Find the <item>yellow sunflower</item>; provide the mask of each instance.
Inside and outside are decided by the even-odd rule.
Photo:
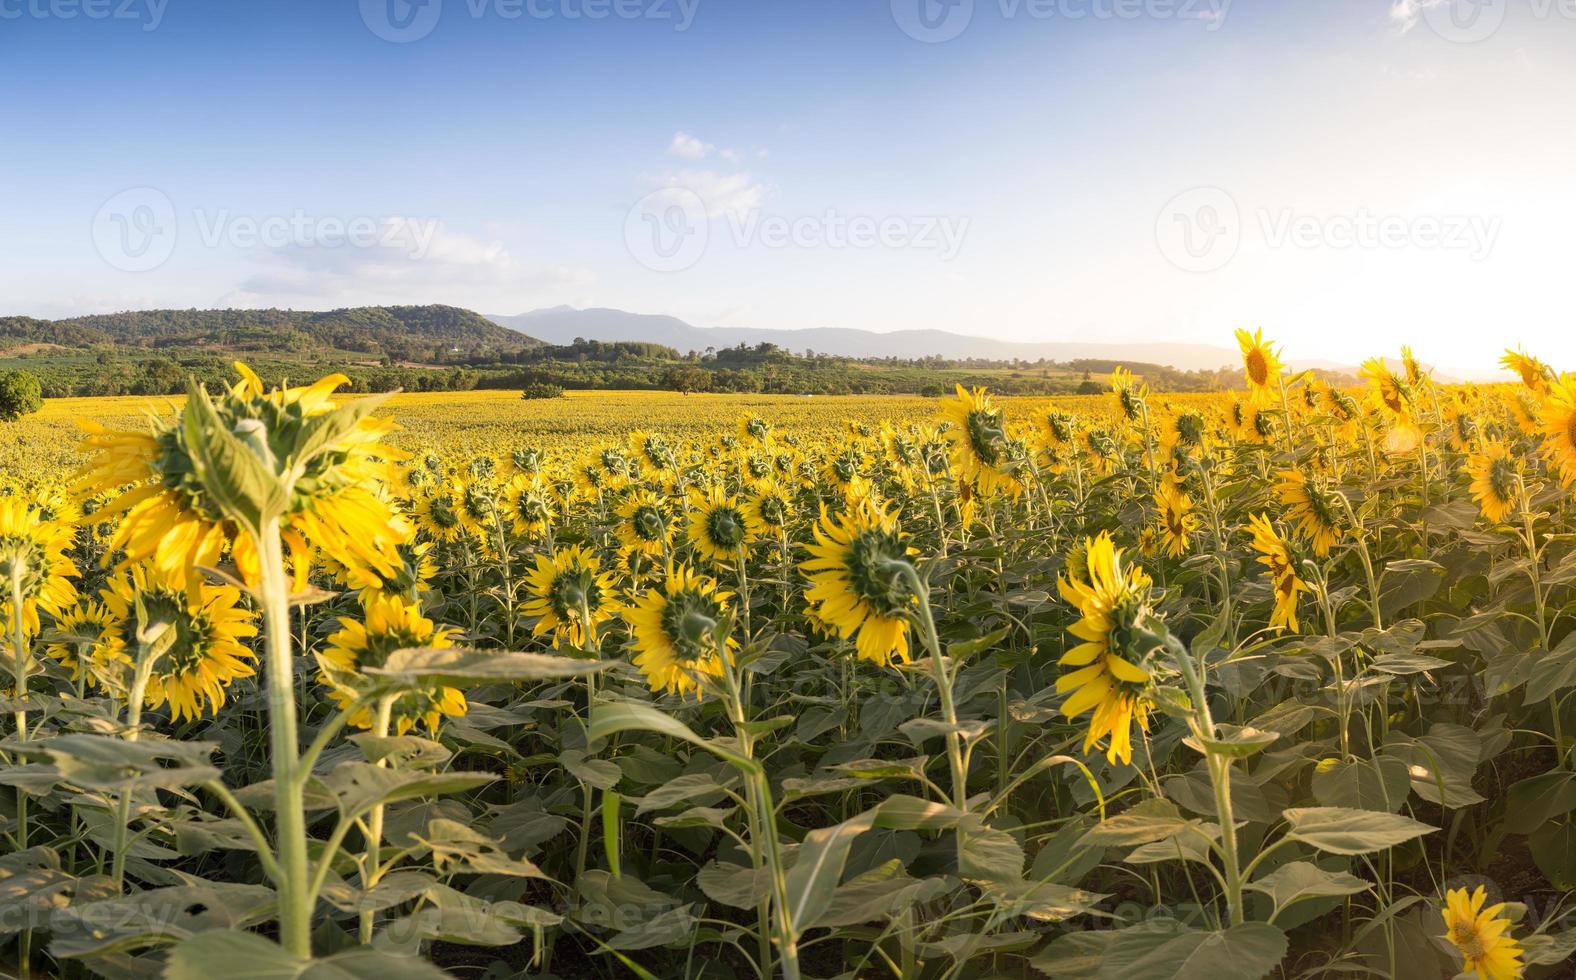
[[[888,666],[894,658],[906,663],[909,658],[908,622],[904,614],[915,601],[908,584],[893,563],[906,560],[915,552],[899,527],[895,515],[877,505],[865,502],[834,515],[825,512],[813,530],[816,543],[806,546],[811,557],[799,565],[810,581],[805,595],[819,620],[834,629],[844,640],[854,636],[856,652],[861,659]]]
[[[1464,887],[1447,891],[1445,907],[1441,911],[1448,940],[1462,956],[1463,972],[1473,974],[1477,980],[1518,980],[1523,976],[1522,947],[1509,933],[1512,923],[1501,916],[1506,904],[1499,903],[1486,907],[1486,889],[1480,884],[1470,895]]]
[[[1506,349],[1499,363],[1503,367],[1518,374],[1523,385],[1534,392],[1540,394],[1546,390],[1553,373],[1550,368],[1537,358],[1520,351]]]
[[[140,654],[139,635],[151,635],[160,624],[173,639],[153,663],[143,703],[152,709],[168,703],[173,721],[195,720],[210,712],[215,713],[226,703],[228,686],[237,678],[253,676],[256,656],[243,642],[257,635],[256,615],[241,604],[241,591],[232,585],[211,585],[193,576],[185,578],[150,564],[136,565],[116,576],[99,596],[120,629],[123,649],[134,658]],[[138,602],[144,616],[139,621]]]
[[[1473,499],[1477,501],[1484,518],[1495,523],[1502,523],[1519,501],[1517,479],[1520,463],[1501,439],[1486,436],[1482,441],[1477,452],[1470,455],[1461,468],[1471,481],[1470,487]]]
[[[1129,423],[1140,422],[1145,410],[1145,401],[1148,395],[1148,387],[1124,367],[1119,365],[1112,372],[1110,378],[1110,389],[1120,415]]]
[[[1157,529],[1160,541],[1171,558],[1179,557],[1187,553],[1190,547],[1190,536],[1198,529],[1199,519],[1193,512],[1193,502],[1174,481],[1166,480],[1155,494],[1159,525]]]
[[[698,689],[700,677],[720,677],[722,668],[713,632],[728,615],[731,593],[720,590],[715,580],[686,566],[669,567],[662,590],[654,589],[628,603],[623,610],[636,653],[633,659],[653,691],[683,694]],[[737,646],[731,635],[724,642],[729,652]]]
[[[552,496],[538,474],[533,471],[528,474],[523,472],[514,476],[504,489],[501,505],[513,531],[518,535],[529,538],[544,534],[552,525],[557,515]]]
[[[1279,501],[1288,508],[1287,520],[1295,525],[1300,536],[1307,541],[1317,556],[1324,558],[1344,532],[1339,521],[1338,505],[1334,492],[1330,490],[1318,479],[1298,470],[1285,470],[1278,473],[1281,482],[1275,488]]]
[[[1005,422],[1003,412],[994,406],[984,387],[969,389],[956,385],[956,397],[941,399],[942,415],[950,424],[945,433],[951,445],[950,457],[955,477],[961,482],[975,484],[982,496],[993,496],[1000,491],[1016,498],[1023,486],[1007,469]]]
[[[336,373],[308,387],[268,390],[251,370],[238,361],[234,366],[241,378],[214,400],[198,388],[177,419],[154,419],[148,432],[112,431],[87,420],[80,422],[88,434],[81,448],[91,458],[78,475],[78,493],[85,497],[132,487],[95,515],[95,520],[119,519],[110,546],[123,554],[123,565],[149,560],[164,578],[185,584],[196,566],[214,566],[228,538],[236,564],[247,582],[258,582],[257,544],[234,525],[235,506],[224,512],[217,503],[224,475],[205,472],[207,464],[194,457],[189,434],[209,431],[208,411],[230,435],[229,449],[250,452],[288,494],[282,505],[281,533],[308,542],[344,565],[381,573],[393,570],[395,545],[409,537],[409,529],[376,490],[391,458],[402,455],[382,442],[396,427],[392,421],[359,414],[344,426],[332,425],[340,408],[332,396],[349,379]]]
[[[1300,630],[1297,614],[1297,606],[1300,593],[1311,590],[1297,573],[1297,563],[1290,546],[1276,531],[1266,515],[1260,514],[1250,518],[1249,529],[1252,536],[1252,547],[1261,556],[1256,560],[1267,568],[1274,594],[1274,605],[1269,623],[1270,628],[1277,631],[1287,629],[1294,633]]]
[[[1384,447],[1388,453],[1399,454],[1409,452],[1416,448],[1422,436],[1415,414],[1415,393],[1413,387],[1392,371],[1382,358],[1369,358],[1362,363],[1359,374],[1369,383],[1371,401],[1380,409],[1387,424]]]
[[[699,555],[720,563],[732,564],[741,560],[742,551],[758,539],[760,530],[749,518],[736,498],[715,485],[707,490],[696,490],[691,493],[688,539]]]
[[[127,653],[121,623],[106,606],[98,602],[79,602],[56,615],[44,652],[68,671],[73,681],[85,681],[100,684],[105,673],[131,666],[131,659]]]
[[[1562,484],[1569,485],[1576,481],[1576,375],[1566,375],[1551,384],[1543,400],[1540,417],[1544,454],[1557,470]]]
[[[792,501],[775,480],[765,479],[755,483],[746,496],[744,507],[747,520],[759,528],[763,534],[781,534],[793,512]]]
[[[0,497],[0,628],[8,638],[13,616],[19,614],[23,631],[30,636],[40,631],[39,612],[58,614],[76,601],[77,591],[71,580],[78,575],[78,570],[67,554],[73,543],[73,532],[70,526],[44,520],[34,505],[20,497]],[[20,612],[12,608],[13,576],[22,597]]]
[[[1244,329],[1237,329],[1235,333],[1243,360],[1245,376],[1253,402],[1262,402],[1275,396],[1275,388],[1280,381],[1283,366],[1274,347],[1262,338],[1262,329],[1257,329],[1251,334]]]
[[[619,520],[614,530],[625,554],[639,554],[654,559],[664,559],[670,547],[672,518],[665,500],[650,490],[637,490],[615,508]]]
[[[1110,737],[1106,758],[1111,762],[1131,763],[1131,730],[1133,722],[1146,727],[1150,704],[1145,695],[1150,678],[1148,671],[1124,658],[1121,646],[1147,611],[1150,594],[1150,579],[1139,566],[1123,563],[1123,551],[1116,549],[1108,532],[1085,541],[1082,565],[1088,574],[1087,582],[1068,576],[1058,577],[1058,588],[1063,598],[1078,609],[1082,616],[1068,631],[1083,642],[1062,654],[1058,664],[1076,668],[1057,679],[1057,692],[1069,695],[1061,709],[1069,720],[1092,710],[1083,749],[1089,753],[1102,738]]]
[[[554,557],[538,554],[535,567],[525,575],[528,597],[521,609],[522,615],[538,618],[532,635],[552,634],[552,643],[555,648],[565,639],[574,647],[587,648],[599,625],[617,615],[619,608],[613,594],[617,578],[615,572],[601,572],[599,557],[584,547],[561,548]],[[591,638],[586,633],[587,615],[589,619]]]
[[[456,495],[447,487],[439,486],[415,504],[414,517],[421,533],[436,543],[451,543],[467,537],[469,533],[461,516],[461,508]]]
[[[437,626],[421,613],[420,605],[397,596],[377,596],[366,604],[363,621],[341,616],[339,630],[329,636],[321,657],[326,667],[318,679],[329,687],[330,697],[343,708],[356,699],[354,675],[368,668],[382,667],[390,655],[399,649],[420,648],[442,649],[454,646],[454,629]],[[391,709],[390,718],[396,733],[402,736],[419,722],[431,733],[436,732],[444,717],[462,717],[469,708],[462,691],[435,683],[420,689],[400,694]],[[350,716],[351,725],[371,729],[375,721],[372,707],[363,706]]]

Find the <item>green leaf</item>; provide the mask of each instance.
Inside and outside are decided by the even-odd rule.
[[[770,892],[770,868],[759,869],[713,860],[701,868],[696,877],[696,882],[704,894],[714,902],[735,908],[753,910]]]
[[[976,881],[1013,882],[1021,879],[1026,856],[1021,845],[1013,835],[998,829],[987,828],[976,830],[959,829],[963,841],[959,851],[959,876]]]
[[[324,958],[309,960],[299,959],[273,941],[251,933],[229,930],[212,930],[187,939],[173,948],[164,967],[164,980],[212,980],[217,976],[229,980],[442,980],[450,975],[422,959],[398,955],[366,947],[350,949]]]
[[[803,926],[828,905],[839,883],[849,850],[856,838],[875,825],[876,811],[871,810],[831,827],[814,830],[807,834],[797,850],[794,862],[786,877],[787,904],[789,920],[796,935],[802,933]]]
[[[132,742],[113,736],[81,733],[62,735],[16,746],[18,751],[47,758],[62,778],[84,788],[118,792],[144,787],[173,788],[199,784],[219,777],[221,771],[209,762],[209,757],[218,747],[217,743],[196,741],[166,741],[154,739]]]
[[[693,773],[676,777],[646,794],[640,801],[636,810],[637,816],[682,802],[698,799],[703,803],[714,802],[723,797],[726,788],[737,783],[737,776],[731,777],[724,784],[719,782],[709,773]]]
[[[1528,836],[1528,844],[1534,863],[1554,887],[1567,891],[1576,890],[1576,823],[1562,823],[1548,824]]]
[[[434,684],[465,686],[488,682],[527,682],[571,679],[605,670],[613,666],[613,662],[582,660],[556,655],[490,651],[459,647],[438,649],[430,648],[407,648],[393,651],[381,667],[365,667],[364,674],[382,679],[397,688],[411,688]]]
[[[1298,901],[1306,899],[1343,896],[1361,893],[1373,887],[1370,883],[1347,873],[1327,871],[1309,862],[1295,861],[1282,866],[1246,885],[1245,889],[1269,895],[1274,904],[1276,913]]]
[[[1259,980],[1276,967],[1285,956],[1288,946],[1287,936],[1272,924],[1252,922],[1238,925],[1224,931],[1183,931],[1169,934],[1152,926],[1140,926],[1122,931],[1104,952],[1100,975],[1131,980]]]
[[[1548,821],[1576,809],[1576,773],[1562,770],[1555,770],[1522,780],[1507,789],[1504,822],[1505,831],[1515,834],[1530,834]]]
[[[1281,734],[1277,731],[1223,724],[1217,726],[1217,738],[1200,739],[1190,735],[1184,739],[1184,743],[1202,754],[1206,752],[1225,755],[1234,758],[1246,758],[1256,754],[1280,738]]]
[[[205,390],[193,379],[188,382],[188,398],[182,419],[183,433],[193,472],[209,503],[244,527],[254,530],[261,528],[267,518],[283,515],[289,507],[289,498],[279,477],[253,449],[227,427]]]
[[[1433,832],[1437,829],[1412,819],[1395,814],[1339,807],[1290,808],[1282,814],[1290,827],[1286,838],[1299,841],[1326,852],[1345,855],[1370,853],[1388,848]]]
[[[1524,696],[1527,703],[1535,703],[1544,700],[1576,684],[1576,632],[1569,634],[1549,653],[1536,656],[1531,668]]]
[[[1312,776],[1311,785],[1314,797],[1321,805],[1354,809],[1397,812],[1409,797],[1410,775],[1405,761],[1393,755],[1381,755],[1370,760],[1359,759],[1351,762],[1330,761],[1319,765]]]
[[[914,879],[904,872],[901,862],[894,859],[839,886],[825,909],[803,928],[837,928],[890,919],[916,903],[934,900],[947,892],[947,883],[941,878]]]
[[[1135,846],[1170,838],[1187,827],[1189,822],[1176,815],[1152,815],[1127,812],[1108,819],[1093,827],[1084,835],[1083,844],[1112,847]]]
[[[957,662],[963,661],[991,648],[1008,634],[1011,629],[1010,625],[996,629],[988,634],[971,639],[948,644],[946,652],[947,657]]]
[[[985,897],[996,904],[1000,914],[1006,917],[1022,916],[1040,922],[1050,923],[1061,922],[1090,911],[1097,904],[1110,896],[1047,882],[1014,880],[993,882],[984,888]]]
[[[761,771],[758,763],[738,752],[736,748],[717,741],[704,739],[677,719],[651,706],[634,702],[624,701],[611,703],[600,703],[593,706],[590,713],[591,717],[587,732],[587,741],[595,741],[626,730],[646,730],[691,743],[712,753],[741,769],[750,772]]]
[[[369,811],[374,807],[406,800],[463,792],[486,784],[499,778],[491,773],[469,772],[428,773],[378,767],[368,763],[348,762],[337,766],[316,782],[336,797],[341,812],[348,818],[354,818]]]
[[[895,794],[886,798],[876,809],[876,825],[890,830],[942,830],[954,828],[967,817],[965,813],[949,805],[904,794]]]

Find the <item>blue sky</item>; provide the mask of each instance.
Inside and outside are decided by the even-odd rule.
[[[442,0],[411,8],[404,0],[0,0],[0,312],[58,316],[131,308],[445,302],[500,314],[565,303],[675,314],[702,325],[942,329],[1026,340],[1103,337],[1228,342],[1233,327],[1262,325],[1297,357],[1349,360],[1408,342],[1443,366],[1478,366],[1508,340],[1576,364],[1563,309],[1576,171],[1576,14],[1553,0],[816,0]],[[929,44],[903,30],[940,24]]]

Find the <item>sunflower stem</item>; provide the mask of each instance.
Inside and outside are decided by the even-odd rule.
[[[303,787],[298,778],[299,754],[296,705],[293,678],[293,655],[289,616],[290,586],[285,574],[279,519],[271,516],[263,522],[258,537],[260,576],[258,591],[264,614],[271,757],[274,780],[278,858],[282,876],[278,889],[281,944],[295,956],[308,960],[311,955],[311,914]]]

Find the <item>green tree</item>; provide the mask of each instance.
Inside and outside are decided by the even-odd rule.
[[[14,371],[0,377],[0,420],[13,421],[24,415],[39,411],[43,403],[41,382],[35,375],[26,371]]]

